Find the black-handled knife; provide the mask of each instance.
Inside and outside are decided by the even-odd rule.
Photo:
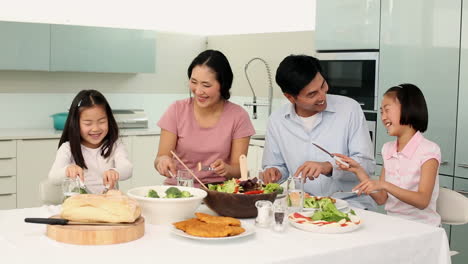
[[[60,218],[26,218],[23,220],[27,223],[43,224],[56,225],[94,225],[115,226],[123,226],[134,225],[134,223],[117,223],[97,222],[78,222]]]

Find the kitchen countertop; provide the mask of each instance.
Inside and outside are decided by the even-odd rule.
[[[29,139],[49,139],[60,138],[62,134],[61,130],[50,129],[30,128],[2,128],[0,131],[0,140],[6,140]],[[120,129],[120,134],[124,136],[141,135],[160,135],[160,128],[149,128],[147,129]]]
[[[60,138],[62,134],[61,130],[37,128],[0,128],[0,140],[6,140],[29,139],[49,139]],[[122,136],[145,135],[160,135],[160,127],[152,127],[154,128],[140,129],[120,129],[120,133]],[[264,137],[265,131],[261,131],[257,131],[255,136],[260,137]],[[252,139],[252,141],[256,141],[260,142],[264,140],[256,140]]]

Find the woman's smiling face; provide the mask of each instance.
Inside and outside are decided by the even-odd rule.
[[[198,65],[193,68],[189,82],[190,82],[189,86],[194,96],[196,104],[200,107],[208,107],[218,103],[221,100],[220,85],[216,77],[216,73],[209,67],[205,65]]]

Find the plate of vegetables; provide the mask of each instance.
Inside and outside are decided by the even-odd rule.
[[[290,224],[299,229],[311,232],[320,233],[342,233],[354,231],[362,225],[362,221],[352,209],[349,213],[344,213],[338,210],[330,200],[325,200],[316,211],[312,212],[313,211],[298,213],[291,213],[288,217]]]

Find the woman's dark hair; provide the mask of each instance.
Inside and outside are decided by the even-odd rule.
[[[319,60],[311,56],[303,55],[289,55],[280,63],[276,73],[275,79],[277,83],[280,87],[283,93],[286,93],[296,97],[304,87],[308,85],[315,77],[319,72],[325,78],[322,73],[322,69],[319,63]]]
[[[98,105],[99,106],[103,106],[105,109],[108,121],[108,132],[103,140],[103,144],[101,150],[101,155],[106,158],[109,157],[112,152],[114,144],[117,140],[119,136],[119,130],[110,106],[106,99],[99,91],[93,90],[81,90],[73,100],[69,110],[69,112],[59,144],[59,148],[64,143],[68,141],[70,145],[72,155],[74,160],[77,165],[85,169],[87,169],[82,153],[81,148],[80,122],[80,114],[84,109]]]
[[[408,84],[402,84],[392,87],[385,92],[384,96],[388,96],[397,98],[401,105],[400,125],[409,125],[417,131],[424,132],[427,130],[428,122],[428,111],[426,102],[423,94],[421,90],[416,86],[412,84],[406,83]]]
[[[230,93],[229,91],[231,87],[233,79],[233,73],[228,60],[227,59],[224,54],[219,51],[215,50],[206,50],[199,54],[192,62],[188,68],[188,78],[191,78],[193,67],[201,65],[205,65],[212,69],[215,73],[216,78],[220,85],[220,93],[222,98],[226,100],[230,99]]]

